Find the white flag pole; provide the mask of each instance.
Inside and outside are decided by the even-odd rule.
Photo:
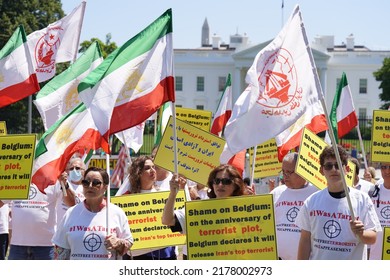
[[[365,152],[362,138],[360,130],[359,122],[358,120],[357,129],[360,145],[362,152],[365,168],[366,170],[368,167],[368,165]]]
[[[312,70],[312,74],[314,78],[316,89],[319,95],[319,99],[323,108],[324,112],[327,122],[331,141],[339,168],[341,172],[342,182],[345,193],[347,200],[352,220],[355,220],[355,216],[354,214],[350,196],[349,194],[348,187],[346,183],[344,171],[341,167],[343,166],[341,160],[338,150],[337,145],[335,138],[334,132],[331,128],[331,124],[330,120],[324,99],[324,97],[320,81],[318,75],[314,60],[313,55],[311,51],[309,42],[306,34],[305,27],[301,25],[303,37],[308,54],[310,61]],[[301,21],[302,23],[302,18]]]

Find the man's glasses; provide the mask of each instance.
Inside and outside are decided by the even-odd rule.
[[[381,167],[381,171],[382,170],[390,169],[390,165],[381,165],[380,169]]]
[[[284,176],[288,176],[286,177],[290,176],[296,172],[294,171],[290,171],[282,170],[283,177]]]
[[[215,178],[213,181],[214,184],[219,185],[221,182],[222,184],[223,185],[228,185],[232,184],[233,181],[229,178]]]
[[[328,171],[332,170],[333,168],[333,167],[337,170],[339,170],[339,167],[337,163],[327,163],[323,165],[324,169]]]
[[[91,181],[89,180],[83,179],[81,182],[81,183],[83,186],[84,187],[88,187],[92,184],[93,187],[99,187],[101,186],[103,182],[100,182],[102,181],[96,179]]]
[[[81,170],[83,168],[75,166],[74,167],[70,167],[69,170],[75,170],[73,169],[77,170]]]

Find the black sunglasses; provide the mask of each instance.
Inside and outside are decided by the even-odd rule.
[[[381,167],[381,171],[382,170],[390,169],[390,165],[381,165],[380,169]]]
[[[337,163],[333,164],[334,163],[326,163],[328,164],[324,164],[323,166],[325,170],[329,171],[333,169],[334,166],[336,170],[339,170],[339,167]]]
[[[95,187],[100,187],[103,182],[100,181],[96,179],[92,181],[84,179],[81,182],[81,183],[83,186],[84,187],[89,187],[91,184],[92,182],[92,186]]]
[[[213,183],[217,185],[221,183],[223,184],[221,185],[228,185],[232,184],[233,180],[232,182],[232,179],[228,178],[215,178],[213,181]]]

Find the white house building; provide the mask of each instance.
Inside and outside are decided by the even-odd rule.
[[[176,105],[181,107],[199,109],[215,112],[225,84],[227,75],[231,73],[232,77],[233,96],[234,102],[246,87],[245,76],[257,53],[268,44],[271,40],[256,45],[250,44],[248,36],[239,34],[231,35],[229,44],[224,43],[218,35],[214,34],[210,39],[208,23],[206,18],[202,28],[201,47],[190,49],[174,49],[174,56],[176,91]],[[334,44],[334,36],[317,36],[311,45],[313,56],[319,75],[328,110],[330,110],[337,85],[343,72],[345,72],[352,92],[355,108],[359,118],[372,117],[372,111],[381,107],[379,83],[375,80],[373,73],[382,67],[383,59],[390,56],[390,51],[374,51],[360,45],[356,45],[352,34],[346,38],[346,43]]]

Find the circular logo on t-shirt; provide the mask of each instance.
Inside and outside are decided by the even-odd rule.
[[[337,221],[333,220],[329,220],[329,221],[325,223],[324,227],[323,227],[325,235],[329,238],[335,238],[340,235],[341,231],[341,227],[339,223]]]
[[[87,235],[83,241],[85,249],[91,252],[97,251],[100,247],[102,243],[102,241],[100,236],[94,233],[90,233],[92,234]]]
[[[286,216],[287,220],[290,222],[294,223],[296,218],[297,217],[299,212],[299,208],[295,207],[293,207],[287,211]]]

